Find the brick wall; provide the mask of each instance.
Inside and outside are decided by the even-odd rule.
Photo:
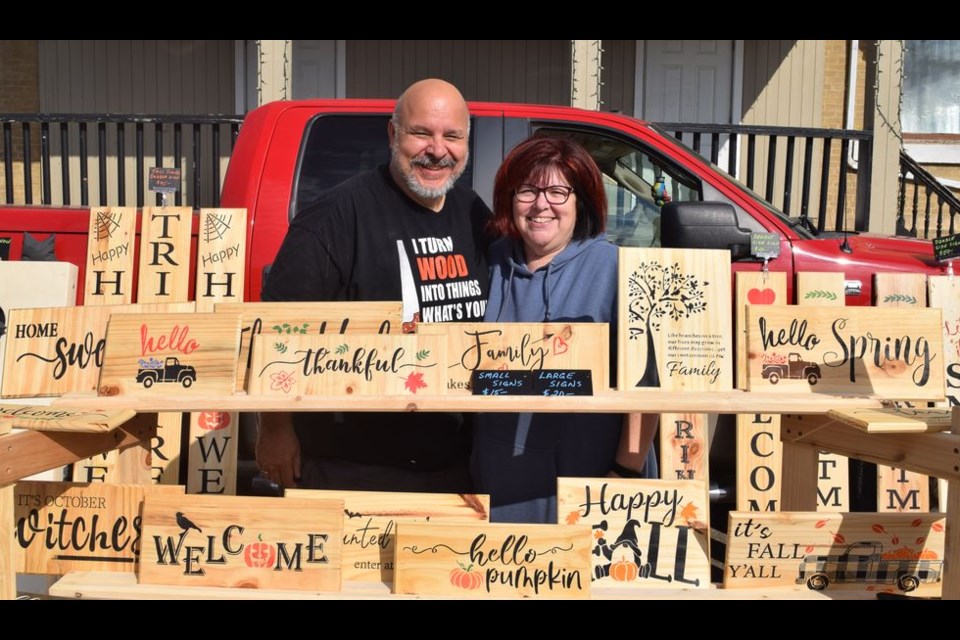
[[[39,82],[39,64],[37,40],[0,40],[0,113],[36,113],[40,111]],[[14,203],[25,203],[23,166],[23,147],[21,129],[16,123],[12,128],[13,188]],[[35,127],[31,132],[31,177],[33,201],[36,205],[40,200],[39,128]],[[6,202],[7,187],[4,167],[6,161],[2,144],[0,144],[0,202]]]

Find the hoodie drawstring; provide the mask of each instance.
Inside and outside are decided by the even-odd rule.
[[[547,265],[545,276],[543,282],[543,290],[545,305],[545,314],[544,321],[547,322],[551,321],[550,296],[550,291],[549,282],[552,266],[552,262]]]
[[[506,307],[507,302],[510,297],[516,268],[516,262],[513,260],[508,260],[510,267],[509,275],[506,280],[506,291],[502,297],[500,307],[495,321],[499,321]]]

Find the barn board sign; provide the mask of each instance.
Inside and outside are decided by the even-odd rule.
[[[589,526],[574,525],[518,524],[444,524],[403,522],[397,525],[396,556],[394,571],[394,592],[400,594],[440,595],[479,598],[588,598],[590,593],[592,540]]]
[[[132,285],[137,214],[137,207],[102,207],[90,209],[84,295],[84,305],[126,304],[133,300],[133,289]]]
[[[592,540],[593,583],[595,587],[628,588],[708,588],[710,583],[709,535],[706,481],[558,478],[558,519],[560,523],[589,525],[593,531]]]
[[[193,211],[191,207],[142,207],[140,250],[138,282],[138,302],[178,302],[187,300],[190,280],[191,234]]]
[[[756,513],[730,512],[723,588],[799,586],[815,590],[852,588],[930,596],[939,595],[944,561],[945,533],[945,516],[941,514],[897,513],[826,513],[804,512]]]
[[[350,333],[385,334],[400,334],[402,325],[402,302],[248,302],[244,303],[217,303],[214,310],[219,313],[240,313],[242,317],[241,344],[237,384],[237,391],[245,390],[250,363],[250,352],[254,336],[262,333],[279,338],[291,335],[345,334]]]
[[[446,389],[448,394],[471,395],[471,377],[474,370],[536,370],[543,369],[574,370],[581,369],[590,370],[594,392],[605,391],[609,385],[609,325],[605,323],[421,323],[417,325],[417,334],[446,336],[448,357],[446,361]]]
[[[942,308],[942,332],[945,358],[943,363],[946,379],[946,396],[950,406],[960,406],[960,278],[945,276],[929,276],[928,281],[928,290],[930,306]]]
[[[15,502],[16,570],[23,573],[62,574],[72,571],[107,571],[134,572],[141,546],[141,507],[145,495],[183,495],[183,486],[153,486],[20,481],[15,485]]]
[[[196,281],[196,298],[198,312],[212,312],[216,302],[242,303],[245,281],[247,214],[246,208],[205,208],[200,210],[200,228],[198,242]]]
[[[167,312],[189,312],[194,310],[194,303],[118,305],[44,308],[40,309],[15,309],[10,312],[10,331],[3,369],[13,374],[5,377],[2,396],[13,398],[62,395],[69,392],[95,392],[106,345],[106,330],[111,314]]]
[[[396,492],[342,491],[286,489],[284,494],[286,498],[332,500],[342,500],[344,504],[343,559],[343,581],[384,582],[393,583],[396,530],[398,523],[411,522],[450,523],[487,522],[489,517],[489,495]]]
[[[770,392],[782,389],[795,393],[853,393],[907,400],[941,400],[944,394],[943,356],[939,309],[840,308],[826,307],[751,307],[747,308],[747,338],[749,363],[748,382],[750,392]]]
[[[140,581],[149,584],[158,584],[304,590],[340,591],[341,585],[343,502],[333,500],[310,500],[225,496],[187,495],[179,497],[149,495],[144,502]]]
[[[249,385],[249,393],[271,395],[388,395],[443,394],[445,375],[441,364],[446,361],[446,340],[441,336],[415,335],[411,334],[399,335],[295,335],[276,337],[262,334],[254,338]]]
[[[49,406],[4,404],[0,404],[0,421],[16,428],[43,431],[58,431],[100,433],[110,431],[127,422],[135,416],[136,412],[130,409],[108,410],[103,411]]]
[[[113,315],[107,330],[107,342],[98,390],[100,395],[123,395],[149,393],[184,395],[211,393],[229,395],[233,393],[240,336],[240,316],[235,314],[196,313],[192,314],[157,314]]]
[[[620,390],[631,390],[642,387],[660,387],[671,390],[731,390],[733,385],[730,266],[730,251],[619,247],[619,271],[618,384]]]

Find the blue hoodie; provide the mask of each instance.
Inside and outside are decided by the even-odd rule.
[[[571,413],[481,413],[476,416],[472,470],[476,491],[491,495],[491,521],[556,523],[556,482],[558,477],[604,477],[607,473],[616,453],[623,416],[618,414]],[[492,245],[490,251],[491,281],[485,321],[508,322],[608,322],[611,326],[611,345],[614,344],[617,305],[618,253],[614,245],[600,237],[572,242],[547,265],[533,272],[526,267],[522,242],[504,237]]]

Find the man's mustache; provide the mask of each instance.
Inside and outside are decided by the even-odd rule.
[[[420,166],[432,169],[445,168],[453,168],[457,163],[451,158],[447,157],[437,160],[433,160],[426,156],[414,157],[410,162],[411,165]]]

